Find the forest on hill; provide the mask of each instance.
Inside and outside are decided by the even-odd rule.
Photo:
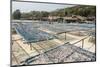
[[[76,6],[70,7],[61,9],[57,9],[53,11],[49,12],[45,11],[35,11],[25,12],[21,12],[20,9],[15,10],[12,15],[13,20],[14,19],[18,19],[23,18],[27,19],[31,18],[32,20],[33,17],[38,18],[46,17],[51,16],[56,16],[63,17],[68,16],[77,15],[85,17],[93,17],[91,16],[95,17],[96,15],[96,6],[84,5],[78,5]]]
[[[72,7],[61,9],[59,9],[50,13],[53,15],[65,16],[76,15],[85,16],[86,17],[91,16],[95,16],[96,14],[96,6],[91,6],[83,5],[80,5]]]

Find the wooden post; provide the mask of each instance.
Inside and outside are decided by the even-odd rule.
[[[65,33],[65,41],[66,39],[66,31]]]
[[[30,44],[30,50],[32,50],[32,44],[30,42],[29,46]]]
[[[84,46],[84,39],[82,39],[82,49]]]
[[[13,45],[14,40],[13,42],[12,40],[11,44]]]

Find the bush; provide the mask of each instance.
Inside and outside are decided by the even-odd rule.
[[[12,33],[13,34],[17,34],[14,28],[13,27],[11,31]]]
[[[90,42],[94,44],[95,44],[95,40],[96,42],[95,37],[91,36],[89,39],[89,43]]]

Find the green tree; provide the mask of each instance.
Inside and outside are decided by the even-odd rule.
[[[42,17],[48,17],[49,13],[50,12],[42,11],[41,12]]]
[[[21,17],[21,13],[19,9],[13,12],[13,19],[20,19]]]
[[[28,19],[31,17],[32,17],[30,13],[21,13],[21,18]]]

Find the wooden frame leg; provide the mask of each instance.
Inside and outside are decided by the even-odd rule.
[[[32,50],[32,44],[30,42],[29,46],[30,44],[30,50]]]
[[[66,31],[65,33],[65,41],[66,39]]]
[[[84,39],[82,39],[82,49],[84,46]]]

